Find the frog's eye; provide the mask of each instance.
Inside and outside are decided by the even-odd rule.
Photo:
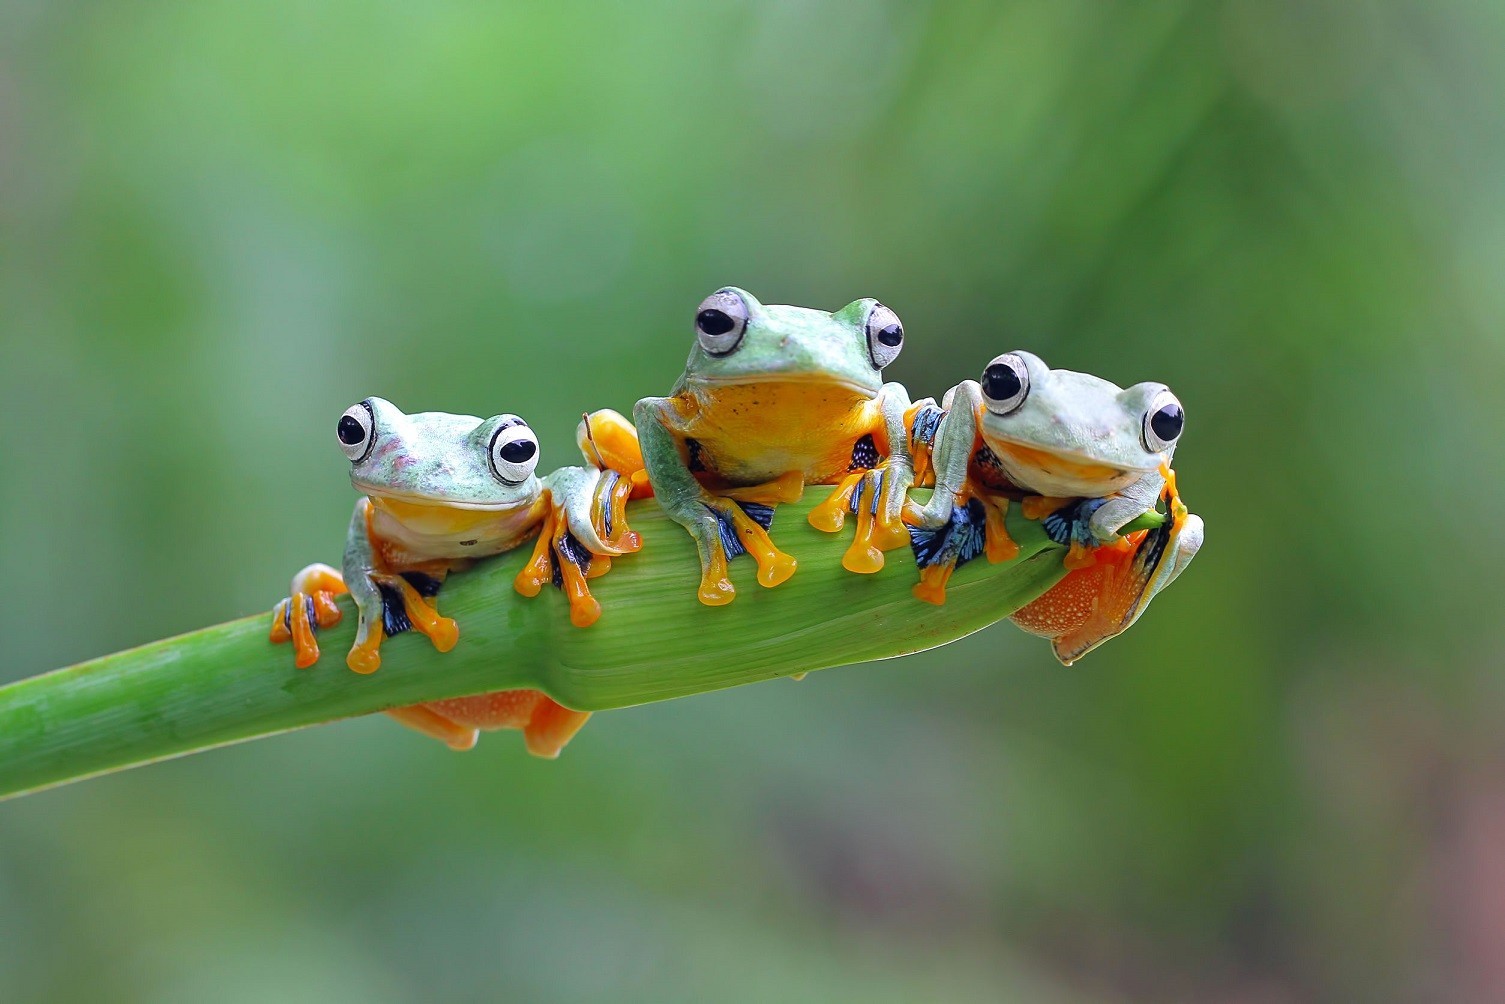
[[[354,465],[364,461],[371,451],[374,441],[374,414],[369,402],[362,402],[351,407],[344,412],[337,423],[337,436],[343,451]]]
[[[1010,414],[1022,406],[1029,394],[1029,372],[1022,358],[1013,352],[995,357],[984,370],[980,383],[985,404],[989,411],[1000,416]]]
[[[741,296],[730,290],[720,290],[705,299],[697,309],[695,324],[696,335],[700,345],[711,356],[724,356],[735,350],[743,337],[750,314],[748,306]]]
[[[516,423],[499,428],[493,435],[489,448],[489,460],[494,473],[502,481],[511,484],[517,484],[527,480],[537,466],[539,452],[537,439],[531,429],[524,424]]]
[[[866,329],[870,359],[875,367],[880,370],[884,368],[895,360],[902,349],[904,337],[903,326],[896,314],[889,308],[879,303],[875,303],[868,315]]]
[[[1143,440],[1147,450],[1153,453],[1162,452],[1171,448],[1179,437],[1184,427],[1184,412],[1178,399],[1168,390],[1163,389],[1154,396],[1146,412],[1143,428]]]

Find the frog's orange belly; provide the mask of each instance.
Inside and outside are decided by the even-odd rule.
[[[717,388],[713,402],[697,401],[693,415],[680,432],[695,445],[689,447],[690,459],[705,472],[736,486],[762,483],[796,470],[809,483],[831,483],[850,470],[856,441],[882,428],[875,402],[844,388],[783,384],[725,388]]]

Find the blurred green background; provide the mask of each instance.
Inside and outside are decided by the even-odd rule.
[[[693,306],[718,284],[824,309],[878,295],[905,319],[910,345],[890,376],[935,396],[1009,347],[1116,380],[1169,382],[1190,416],[1176,463],[1187,502],[1208,520],[1208,547],[1133,631],[1068,671],[1007,623],[937,653],[596,717],[557,764],[531,760],[510,732],[461,757],[379,718],[350,722],[109,777],[0,806],[0,997],[7,1001],[1212,1001],[1505,1001],[1505,634],[1499,614],[1505,427],[1497,412],[1505,366],[1505,7],[1401,0],[935,3],[279,2],[0,3],[0,583],[0,680],[268,608],[306,560],[335,560],[353,496],[331,430],[346,405],[375,392],[410,410],[523,413],[541,434],[547,466],[570,462],[577,415],[668,389],[689,347]]]

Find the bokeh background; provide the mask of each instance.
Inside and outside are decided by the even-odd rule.
[[[910,349],[889,372],[919,394],[938,394],[1010,347],[1125,383],[1162,379],[1184,400],[1190,422],[1177,457],[1186,499],[1209,523],[1207,548],[1134,630],[1068,671],[1007,623],[937,653],[597,717],[556,764],[530,760],[509,733],[462,757],[380,719],[349,722],[101,779],[0,806],[0,997],[8,1001],[1199,1001],[1505,1001],[1505,632],[1501,626],[1505,216],[1505,7],[1403,0],[663,3],[8,1],[0,6],[0,680],[268,608],[304,561],[336,558],[352,498],[331,428],[347,404],[376,392],[410,410],[519,411],[541,432],[546,465],[567,464],[579,412],[666,390],[684,360],[694,304],[721,283],[827,310],[874,294],[905,318]]]

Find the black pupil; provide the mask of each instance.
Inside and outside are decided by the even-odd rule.
[[[511,464],[521,464],[533,457],[536,451],[536,446],[533,442],[526,440],[515,440],[504,444],[500,447],[498,452],[502,459]]]
[[[894,323],[886,326],[879,330],[876,336],[879,342],[890,347],[897,346],[903,341],[903,331],[901,325]]]
[[[1184,423],[1184,414],[1179,404],[1170,403],[1163,406],[1154,413],[1150,420],[1151,427],[1156,436],[1163,442],[1170,442],[1176,439],[1182,431]]]
[[[711,308],[702,310],[697,315],[696,322],[699,329],[709,335],[715,336],[725,334],[735,329],[736,323],[732,317],[722,310]]]
[[[1004,363],[996,363],[987,367],[984,373],[982,384],[985,395],[994,401],[1007,401],[1019,393],[1022,388],[1022,381],[1013,367]]]
[[[341,442],[349,446],[354,446],[362,442],[365,437],[365,432],[361,423],[354,416],[346,415],[339,420],[337,428],[337,435]]]

